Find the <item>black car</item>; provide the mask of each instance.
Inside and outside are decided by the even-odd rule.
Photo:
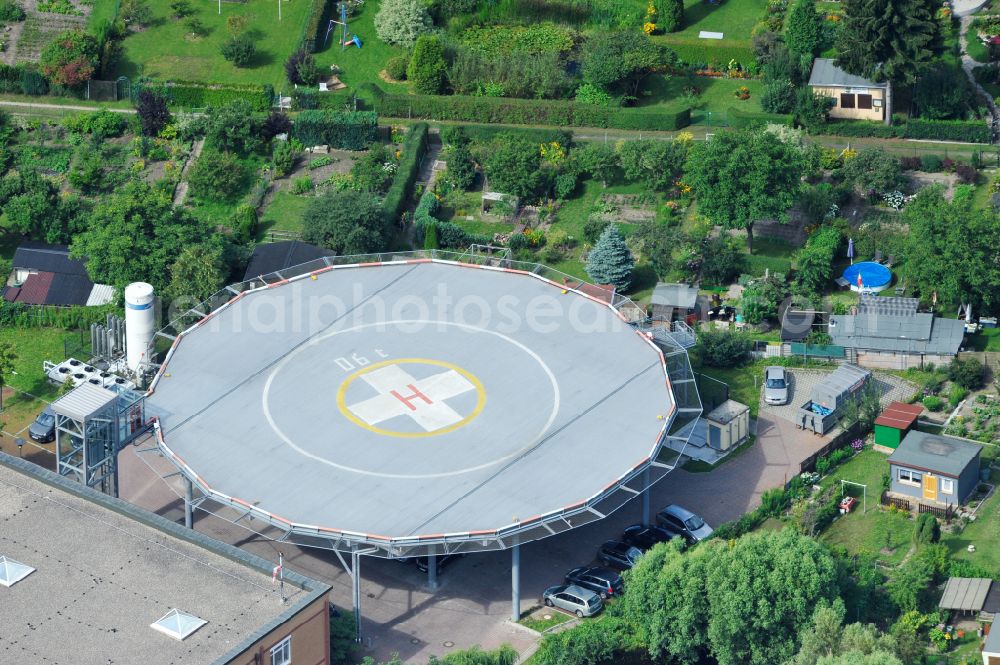
[[[657,526],[645,526],[640,524],[636,524],[627,528],[623,533],[622,541],[643,551],[649,550],[656,544],[669,541],[675,535],[665,529]]]
[[[620,570],[627,570],[632,568],[638,561],[642,555],[642,551],[635,547],[626,543],[620,541],[612,540],[604,543],[600,548],[597,555],[598,561],[607,566]]]
[[[575,585],[597,593],[603,600],[621,594],[623,590],[623,581],[620,575],[614,571],[607,568],[596,566],[589,567],[579,567],[572,570],[567,574],[565,579],[568,584]]]
[[[450,554],[446,555],[436,555],[436,571],[438,575],[450,564],[465,556],[464,554]],[[429,569],[427,556],[421,556],[415,558],[416,567],[422,572],[426,573]]]
[[[29,427],[28,432],[31,439],[40,443],[46,443],[55,440],[55,415],[50,407],[46,407]]]

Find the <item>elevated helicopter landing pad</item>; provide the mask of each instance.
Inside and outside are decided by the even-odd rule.
[[[393,555],[416,543],[477,541],[479,548],[503,547],[502,536],[571,512],[633,477],[654,458],[676,408],[662,353],[645,334],[635,331],[610,304],[529,273],[427,260],[331,267],[285,282],[245,292],[178,337],[157,376],[146,408],[158,418],[159,448],[209,497],[235,507],[243,506],[282,529],[319,535],[349,548],[369,543]]]

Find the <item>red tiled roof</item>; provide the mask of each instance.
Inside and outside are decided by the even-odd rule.
[[[875,424],[886,426],[901,430],[905,430],[912,426],[924,409],[920,405],[901,403],[903,402],[893,402],[886,408],[880,416],[876,419]]]
[[[16,289],[8,289],[5,295],[7,299],[13,302],[19,302],[27,304],[38,305],[45,304],[48,293],[54,278],[56,274],[49,272],[39,272],[30,274],[20,288]]]

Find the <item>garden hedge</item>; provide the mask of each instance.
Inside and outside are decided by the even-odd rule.
[[[493,139],[497,134],[512,134],[537,144],[556,142],[564,146],[569,145],[572,139],[572,132],[567,130],[553,129],[539,129],[531,128],[468,124],[462,126],[466,136],[471,140],[482,142],[487,142]]]
[[[143,88],[150,88],[162,93],[171,105],[192,108],[216,107],[225,105],[238,100],[245,100],[250,102],[255,111],[269,111],[274,100],[274,89],[270,84],[258,85],[210,84],[197,82],[179,81],[158,82],[146,81],[138,83],[133,92],[133,99],[138,98],[139,91]]]
[[[330,8],[336,3],[329,3],[325,0],[310,0],[311,5],[300,32],[298,47],[309,53],[314,53],[321,48],[326,34],[326,29],[330,15]]]
[[[93,323],[105,323],[108,313],[117,313],[117,307],[113,304],[98,306],[76,306],[64,307],[28,305],[23,303],[0,300],[0,326],[24,328],[51,327],[75,330],[87,329]]]
[[[901,138],[978,143],[992,143],[992,132],[986,121],[976,120],[936,120],[917,118],[911,118],[890,126],[883,123],[870,121],[830,121],[818,132],[822,134],[860,138]]]
[[[557,100],[537,100],[467,96],[403,95],[387,94],[372,82],[359,85],[359,99],[385,117],[414,118],[496,124],[549,125],[571,127],[592,127],[643,130],[676,130],[690,125],[690,109],[664,110],[649,108],[610,108]]]
[[[293,124],[292,136],[300,141],[305,146],[324,145],[343,150],[362,150],[378,139],[378,117],[376,113],[364,111],[358,112],[343,112],[310,110],[299,113]]]
[[[427,123],[417,123],[410,128],[402,144],[402,153],[396,173],[383,201],[382,206],[383,213],[390,224],[395,224],[404,211],[413,191],[418,174],[421,161],[426,151],[427,143],[428,127]]]
[[[730,126],[737,128],[742,128],[750,125],[754,123],[761,123],[787,125],[792,125],[793,120],[793,116],[789,115],[746,111],[732,107],[727,110],[727,119]]]

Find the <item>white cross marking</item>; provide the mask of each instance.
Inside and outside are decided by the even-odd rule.
[[[358,418],[372,426],[395,417],[405,415],[410,417],[428,433],[460,422],[464,417],[446,404],[445,400],[475,390],[475,386],[457,371],[450,370],[417,380],[397,365],[390,365],[365,374],[360,377],[381,394],[348,407]]]

